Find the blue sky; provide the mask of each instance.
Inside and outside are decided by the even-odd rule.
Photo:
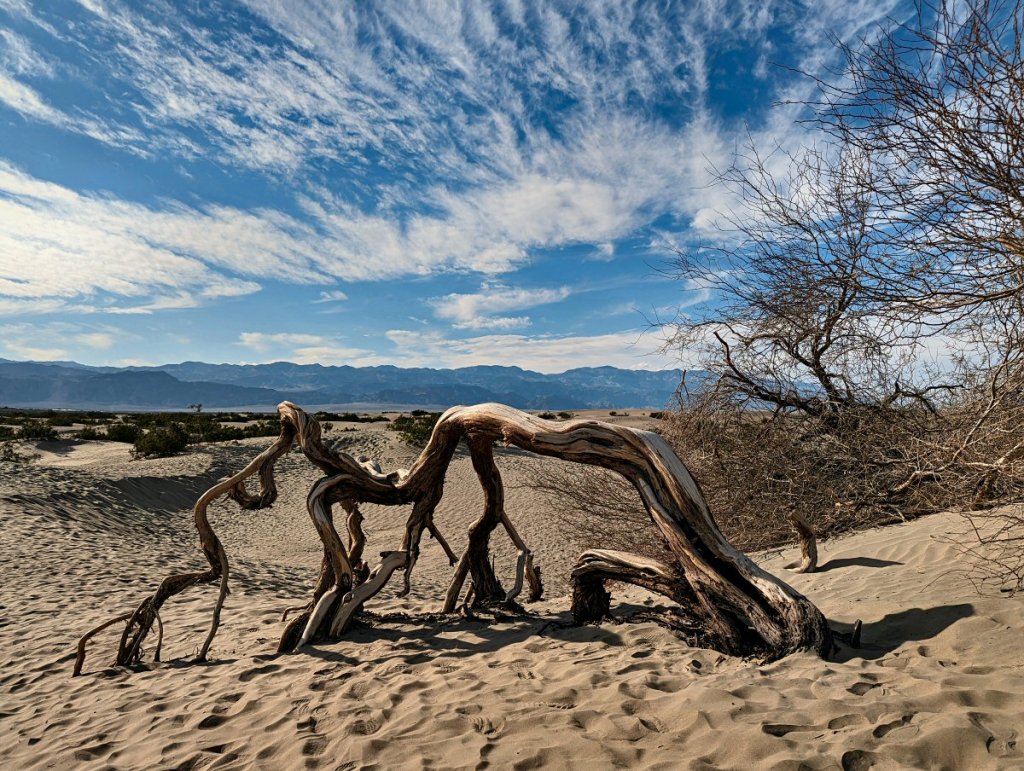
[[[822,75],[837,63],[830,35],[850,43],[874,31],[899,10],[890,0],[794,2],[352,2],[141,2],[0,0],[0,358],[71,359],[90,364],[154,364],[185,360],[419,366],[516,365],[548,372],[604,364],[652,370],[687,363],[685,355],[657,353],[664,331],[648,323],[715,299],[663,275],[669,247],[719,239],[715,219],[732,204],[726,191],[711,184],[713,166],[724,168],[748,135],[760,145],[794,148],[812,141],[791,102],[812,96],[810,81],[792,73],[793,68]]]

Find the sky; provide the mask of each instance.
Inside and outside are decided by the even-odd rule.
[[[800,72],[828,78],[838,62],[834,40],[856,43],[901,12],[895,0],[619,2],[349,1],[144,2],[0,0],[0,357],[125,366],[189,360],[452,367],[499,363],[547,372],[600,364],[647,370],[690,365],[687,351],[660,350],[674,317],[715,298],[671,276],[671,252],[722,239],[720,215],[735,203],[714,178],[749,138],[760,147],[796,148],[814,141],[797,102],[813,97],[813,81]]]

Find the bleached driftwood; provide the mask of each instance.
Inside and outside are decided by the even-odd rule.
[[[194,584],[220,582],[210,631],[199,653],[204,659],[218,627],[229,574],[227,555],[211,527],[205,510],[212,500],[225,493],[248,509],[270,505],[276,496],[272,464],[296,442],[309,461],[326,472],[307,495],[307,509],[325,549],[321,570],[309,603],[286,625],[278,650],[290,650],[318,639],[340,637],[360,607],[383,587],[395,570],[404,569],[403,593],[408,591],[424,530],[439,540],[453,564],[456,559],[434,522],[434,511],[442,496],[445,473],[459,442],[465,440],[485,494],[485,510],[470,529],[467,548],[460,558],[442,609],[452,611],[467,577],[474,607],[514,602],[526,581],[535,600],[543,589],[530,551],[504,511],[504,488],[493,455],[493,444],[500,442],[549,457],[607,468],[624,475],[635,487],[672,556],[671,565],[617,552],[586,552],[574,572],[581,621],[599,618],[600,602],[593,601],[607,577],[653,588],[681,603],[707,643],[726,653],[774,659],[802,649],[826,655],[832,642],[826,620],[811,602],[732,547],[720,532],[694,479],[662,437],[650,432],[588,420],[556,423],[498,404],[451,408],[438,420],[430,440],[409,472],[384,474],[378,465],[323,446],[318,422],[288,401],[278,407],[283,430],[278,439],[240,472],[209,489],[198,501],[193,512],[209,570],[170,577],[128,617],[115,663],[132,665],[141,659],[141,646],[164,601]],[[358,504],[364,502],[386,505],[413,505],[400,549],[383,555],[382,562],[370,573],[357,569],[364,542]],[[513,589],[504,591],[488,557],[490,534],[501,524],[519,551]],[[333,524],[332,505],[341,502],[348,512],[348,548]],[[249,495],[244,480],[256,473],[261,481],[260,495]]]

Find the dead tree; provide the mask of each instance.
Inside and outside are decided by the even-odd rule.
[[[822,613],[808,600],[730,545],[718,528],[695,480],[666,442],[655,433],[592,421],[550,422],[496,403],[452,408],[440,418],[426,447],[408,474],[383,474],[376,466],[323,446],[318,422],[288,401],[278,407],[283,430],[277,440],[239,473],[215,485],[198,500],[193,512],[209,570],[169,577],[129,615],[114,661],[121,666],[140,662],[143,644],[165,600],[197,584],[220,584],[211,626],[198,658],[205,658],[218,627],[230,570],[226,553],[208,521],[207,506],[223,493],[249,508],[271,505],[276,495],[272,465],[296,441],[308,460],[326,472],[307,495],[307,508],[324,547],[323,565],[309,601],[285,628],[278,650],[291,651],[315,640],[339,638],[364,603],[382,589],[396,569],[404,570],[404,593],[408,592],[424,530],[436,537],[457,567],[442,610],[453,611],[468,576],[474,606],[513,603],[527,582],[532,600],[539,598],[542,588],[530,551],[504,511],[504,488],[493,457],[493,444],[500,441],[545,456],[606,468],[621,474],[633,484],[674,560],[665,564],[622,552],[587,552],[575,570],[574,614],[579,622],[602,618],[603,581],[609,577],[664,593],[680,603],[704,643],[728,654],[775,659],[803,649],[828,654],[832,636]],[[438,530],[432,515],[442,496],[445,473],[460,440],[465,440],[485,494],[485,510],[472,526],[466,551],[457,560]],[[400,548],[385,554],[363,581],[352,565],[364,539],[357,504],[413,505]],[[488,558],[490,534],[501,525],[520,552],[513,587],[505,592]],[[332,505],[342,502],[349,511],[347,548],[333,523]],[[256,473],[262,482],[259,496],[245,490],[245,480]],[[80,673],[87,641],[99,628],[84,635],[74,671]]]

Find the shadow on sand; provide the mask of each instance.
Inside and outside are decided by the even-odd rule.
[[[841,568],[858,566],[862,567],[881,568],[890,566],[903,565],[904,563],[897,561],[879,559],[868,557],[855,557],[851,558],[838,558],[832,559],[817,568],[815,572],[824,572]]]
[[[854,650],[844,644],[840,644],[840,650],[830,658],[835,661],[844,662],[856,659],[877,659],[897,649],[906,643],[931,639],[960,620],[974,615],[974,607],[967,602],[924,609],[912,608],[887,615],[878,621],[863,624],[861,647]],[[852,628],[851,624],[832,622],[833,627],[841,632],[848,632]]]

